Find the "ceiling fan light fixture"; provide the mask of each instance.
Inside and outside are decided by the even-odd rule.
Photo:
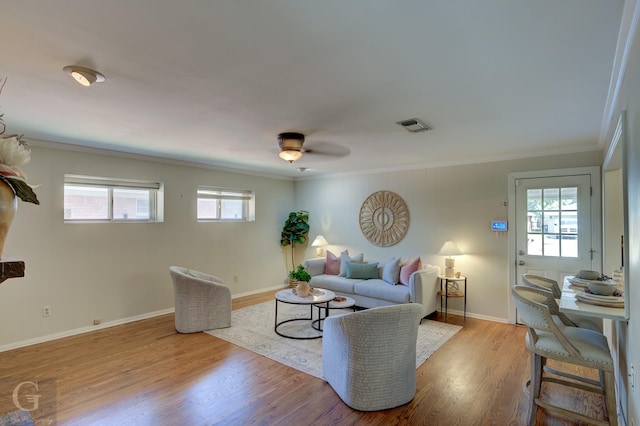
[[[302,156],[302,152],[295,150],[284,150],[279,153],[279,157],[291,163],[301,158]]]
[[[302,156],[302,146],[304,142],[304,136],[300,133],[295,133],[290,132],[286,133],[282,133],[278,135],[278,139],[281,150],[279,157],[291,163],[301,158]]]
[[[97,71],[82,67],[76,66],[66,66],[62,69],[73,78],[78,83],[84,86],[89,87],[95,83],[99,83],[105,81],[105,76]]]

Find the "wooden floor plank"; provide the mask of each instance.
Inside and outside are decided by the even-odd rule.
[[[432,355],[417,371],[417,394],[411,403],[393,409],[369,413],[352,410],[345,405],[326,382],[204,333],[180,334],[175,331],[173,314],[158,317],[0,353],[0,414],[15,409],[11,396],[17,380],[53,380],[56,386],[55,409],[41,415],[55,415],[59,425],[207,425],[216,424],[269,425],[277,424],[316,425],[521,425],[526,423],[528,406],[522,385],[529,375],[529,355],[524,345],[524,327],[449,315],[448,322],[464,325],[463,329]],[[602,398],[587,393],[544,386],[542,394],[587,414],[604,418]],[[274,291],[233,300],[233,310],[272,299]],[[576,423],[537,410],[539,425],[566,426]],[[433,319],[444,321],[439,314]]]

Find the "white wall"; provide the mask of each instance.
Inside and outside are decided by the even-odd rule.
[[[310,211],[311,239],[321,232],[332,245],[328,248],[336,253],[347,247],[350,253],[365,253],[365,259],[383,261],[395,255],[404,258],[421,256],[424,263],[436,264],[444,268],[444,259],[436,254],[446,240],[452,239],[466,255],[456,259],[456,269],[468,277],[468,300],[467,312],[472,316],[506,322],[508,318],[507,304],[509,296],[507,238],[506,234],[496,234],[489,229],[491,220],[507,220],[507,208],[502,203],[507,200],[508,172],[601,165],[601,152],[586,153],[496,162],[481,164],[384,173],[358,174],[330,178],[296,181],[296,206]],[[360,231],[358,217],[361,204],[370,194],[380,190],[393,191],[402,197],[408,206],[411,220],[407,236],[395,246],[383,248],[372,245]],[[462,310],[461,303],[450,300],[450,309]],[[306,255],[315,257],[315,249],[309,248]]]
[[[607,140],[610,140],[621,112],[626,110],[627,132],[627,157],[622,161],[627,169],[628,209],[626,213],[630,230],[625,241],[625,249],[628,253],[629,262],[625,265],[629,287],[630,317],[628,323],[618,322],[617,329],[620,373],[618,379],[619,391],[622,401],[622,406],[628,425],[640,424],[640,376],[640,319],[637,314],[640,303],[640,35],[636,31],[629,54],[627,66],[609,127],[611,130]],[[630,382],[631,365],[635,370],[636,389],[632,389]],[[631,1],[632,9],[636,7],[636,1]]]
[[[33,146],[32,161],[24,167],[30,182],[43,184],[36,191],[41,204],[20,203],[6,243],[4,256],[20,258],[26,262],[25,278],[9,279],[0,285],[0,350],[41,338],[93,326],[93,320],[98,318],[107,323],[170,309],[174,306],[172,285],[168,270],[170,265],[185,266],[220,276],[231,288],[234,295],[283,285],[287,270],[279,240],[283,222],[294,205],[294,186],[291,180],[269,178],[218,170],[177,165],[136,158],[76,152]],[[64,173],[159,181],[165,182],[165,219],[163,223],[63,224],[63,183]],[[196,188],[197,184],[254,190],[256,194],[256,221],[251,223],[196,223]],[[40,312],[44,305],[51,305],[53,315],[44,319]]]

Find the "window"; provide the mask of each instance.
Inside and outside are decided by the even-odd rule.
[[[578,257],[578,187],[566,187],[564,188],[544,188],[527,190],[527,223],[529,243],[528,248],[528,255],[564,257]]]
[[[155,182],[107,178],[73,175],[65,175],[64,194],[64,222],[162,222],[162,205],[163,183]]]
[[[202,186],[198,186],[197,191],[197,221],[255,221],[255,199],[253,191],[219,188]]]

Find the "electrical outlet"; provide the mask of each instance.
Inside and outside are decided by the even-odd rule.
[[[233,280],[234,283],[238,282],[238,278],[237,275],[234,275]]]
[[[47,305],[42,307],[42,316],[44,317],[48,317],[52,315],[51,306]]]
[[[101,324],[101,319],[97,318],[98,319],[94,319],[93,322],[94,325],[97,325]]]

